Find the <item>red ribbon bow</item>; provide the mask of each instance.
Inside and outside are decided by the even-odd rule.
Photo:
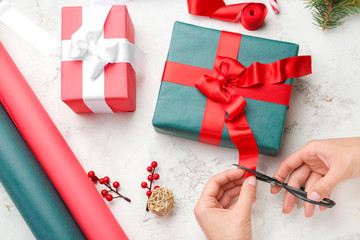
[[[240,22],[246,29],[251,30],[255,30],[259,28],[262,24],[266,17],[268,11],[266,5],[259,3],[244,3],[238,4],[226,5],[223,0],[187,0],[189,13],[194,15],[205,16],[231,22]]]
[[[254,63],[248,68],[244,67],[241,63],[231,58],[218,56],[215,61],[214,68],[214,76],[205,75],[200,78],[195,85],[198,90],[211,99],[219,103],[227,112],[232,119],[241,113],[246,104],[245,100],[239,95],[236,88],[244,88],[264,84],[273,84],[280,83],[289,78],[299,77],[309,74],[309,69],[311,69],[311,60],[310,56],[301,56],[286,58],[270,64],[262,64],[258,62]]]
[[[258,150],[257,145],[251,130],[248,124],[244,113],[244,109],[246,105],[246,101],[241,95],[241,88],[246,88],[264,84],[276,84],[285,81],[286,79],[300,77],[311,73],[311,56],[300,56],[287,58],[268,64],[254,63],[247,68],[237,61],[231,58],[218,56],[215,60],[213,75],[204,75],[195,83],[195,87],[206,96],[217,103],[220,107],[224,109],[229,116],[225,119],[225,123],[228,129],[231,139],[238,149],[242,165],[255,170],[258,157]]]
[[[231,119],[242,113],[246,105],[246,101],[240,96],[238,97],[236,102],[234,102],[234,96],[237,94],[231,90],[231,87],[237,87],[235,86],[244,87],[248,85],[244,81],[244,76],[246,73],[246,68],[240,63],[232,58],[224,57],[219,57],[216,58],[214,66],[214,75],[212,76],[204,75],[195,83],[195,87],[206,96],[211,99],[217,102],[221,103],[222,107],[226,110],[229,115],[229,119]],[[232,108],[228,108],[231,104]]]

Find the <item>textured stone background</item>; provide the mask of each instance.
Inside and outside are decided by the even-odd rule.
[[[360,136],[360,46],[360,16],[349,17],[341,28],[324,32],[312,24],[312,18],[303,1],[280,1],[281,14],[275,15],[270,8],[264,27],[254,32],[248,32],[240,25],[201,17],[189,16],[185,0],[134,0],[128,3],[128,8],[136,29],[136,44],[148,54],[145,72],[137,75],[137,112],[111,115],[75,115],[60,99],[60,52],[51,57],[44,57],[0,23],[0,38],[87,172],[92,169],[101,176],[107,175],[121,182],[121,192],[133,199],[131,204],[121,200],[110,203],[109,207],[128,235],[132,239],[205,239],[197,224],[192,211],[203,187],[209,177],[231,167],[237,160],[237,150],[216,147],[157,133],[153,130],[151,123],[174,20],[193,24],[274,39],[300,43],[300,54],[311,54],[313,58],[313,74],[295,81],[290,109],[288,113],[284,138],[281,152],[276,158],[261,156],[258,169],[272,176],[281,160],[313,138]],[[336,208],[322,212],[317,211],[314,217],[305,219],[303,205],[299,200],[291,215],[282,214],[282,194],[270,196],[268,184],[259,183],[257,201],[253,208],[253,225],[254,239],[328,239],[339,240],[360,239],[360,179],[344,182],[334,191],[332,197],[337,203]],[[83,4],[89,1],[63,0],[12,0],[15,7],[55,38],[60,39],[60,10],[62,6]],[[145,192],[139,184],[147,178],[146,166],[153,160],[159,161],[160,186],[169,186],[174,192],[176,204],[170,216],[161,218],[145,211]],[[33,236],[5,191],[0,184],[0,227],[1,239],[33,239]],[[233,3],[240,1],[227,1]]]

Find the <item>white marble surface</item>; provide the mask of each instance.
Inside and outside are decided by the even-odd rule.
[[[111,115],[75,115],[60,99],[60,56],[44,57],[0,23],[0,39],[43,104],[76,155],[86,171],[93,170],[100,176],[107,175],[121,182],[121,192],[134,200],[131,204],[121,200],[109,204],[110,209],[131,239],[201,239],[205,238],[195,219],[192,211],[203,187],[209,177],[231,167],[237,160],[237,150],[211,146],[191,141],[156,133],[151,124],[174,21],[182,21],[203,26],[298,43],[300,47],[300,54],[313,54],[313,74],[295,81],[281,152],[276,158],[261,156],[258,166],[259,171],[272,175],[283,157],[294,151],[311,139],[337,137],[360,136],[360,45],[360,16],[348,17],[342,27],[324,32],[314,25],[308,9],[304,9],[304,1],[280,1],[281,14],[276,15],[270,10],[264,26],[257,31],[248,32],[241,25],[200,17],[192,16],[187,13],[186,0],[134,0],[127,5],[136,29],[136,44],[148,54],[146,72],[137,76],[137,112]],[[253,239],[322,239],[341,240],[360,239],[360,178],[340,184],[333,193],[332,198],[338,203],[335,208],[322,212],[317,211],[312,219],[305,218],[303,204],[299,201],[291,214],[287,215],[282,214],[282,194],[270,196],[268,184],[259,183],[257,200],[253,208]],[[89,1],[56,0],[11,0],[16,8],[55,38],[60,39],[60,10],[62,6],[83,4]],[[158,217],[144,210],[146,197],[139,184],[147,178],[146,166],[153,160],[158,161],[160,178],[158,184],[172,189],[175,194],[175,207],[169,217]],[[21,216],[0,184],[0,234],[2,240],[34,238]]]

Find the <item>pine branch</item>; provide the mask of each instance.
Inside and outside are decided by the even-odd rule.
[[[327,1],[325,0],[325,1],[328,5],[329,6],[327,14],[325,19],[323,25],[322,31],[326,31],[325,30],[326,25],[329,20],[330,15],[333,8],[333,5]]]
[[[322,27],[323,31],[326,29],[332,29],[337,27],[343,24],[342,19],[347,16],[356,14],[360,13],[360,0],[307,0],[307,5],[306,7],[313,11],[313,18],[318,26]]]

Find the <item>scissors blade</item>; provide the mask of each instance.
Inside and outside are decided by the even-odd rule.
[[[233,164],[233,165],[249,172],[254,174],[257,178],[259,180],[271,183],[276,184],[276,179],[268,176],[259,172],[253,170],[237,164]]]
[[[232,164],[232,165],[240,168],[247,171],[252,173],[256,175],[258,174],[258,172],[253,170],[237,164]]]
[[[257,176],[261,177],[265,179],[270,178],[270,177],[266,175],[251,169],[245,167],[237,164],[233,164],[233,165],[249,172],[252,173]]]

